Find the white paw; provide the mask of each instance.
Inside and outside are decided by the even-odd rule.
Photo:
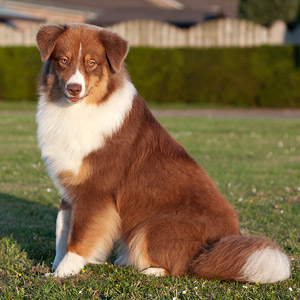
[[[163,268],[148,268],[146,269],[141,272],[142,274],[150,276],[163,277],[167,276],[167,273],[165,269]]]
[[[80,271],[84,266],[86,262],[84,258],[81,256],[71,252],[68,252],[58,266],[54,274],[55,277],[61,277],[59,278],[67,277],[69,276],[78,274]]]

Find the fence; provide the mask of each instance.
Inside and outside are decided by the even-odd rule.
[[[134,20],[120,23],[107,27],[118,33],[130,42],[130,46],[170,47],[228,47],[232,46],[241,47],[249,47],[263,45],[278,45],[288,43],[300,44],[300,27],[293,32],[289,32],[284,22],[280,21],[275,22],[269,29],[265,27],[248,21],[235,19],[220,19],[205,22],[191,27],[187,29],[182,29],[167,23],[151,20]],[[17,45],[35,45],[35,37],[38,30],[39,26],[34,26],[21,30],[15,29],[0,23],[0,46]]]

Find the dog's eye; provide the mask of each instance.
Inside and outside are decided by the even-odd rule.
[[[94,60],[89,60],[88,62],[88,66],[91,67],[97,66],[96,65],[96,61]]]
[[[62,59],[61,57],[59,61],[61,65],[67,65],[69,61],[67,57],[62,57]]]

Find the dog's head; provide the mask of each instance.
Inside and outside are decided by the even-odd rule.
[[[72,103],[76,103],[86,98],[90,102],[99,102],[115,89],[118,81],[120,82],[121,74],[123,70],[122,65],[125,58],[128,52],[128,43],[118,35],[108,30],[94,26],[80,24],[76,25],[50,25],[42,26],[37,35],[37,42],[41,55],[42,61],[46,63],[43,76],[43,81],[44,89],[47,90],[52,99],[57,100],[63,98]]]

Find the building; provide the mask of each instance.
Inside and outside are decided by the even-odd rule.
[[[124,21],[140,19],[156,20],[166,22],[181,27],[188,27],[207,20],[227,17],[228,18],[235,18],[237,14],[238,0],[100,0],[96,1],[92,0],[43,0],[0,0],[0,5],[12,10],[28,14],[39,19],[45,19],[47,23],[55,23],[86,22],[97,25],[104,26],[110,25]]]

